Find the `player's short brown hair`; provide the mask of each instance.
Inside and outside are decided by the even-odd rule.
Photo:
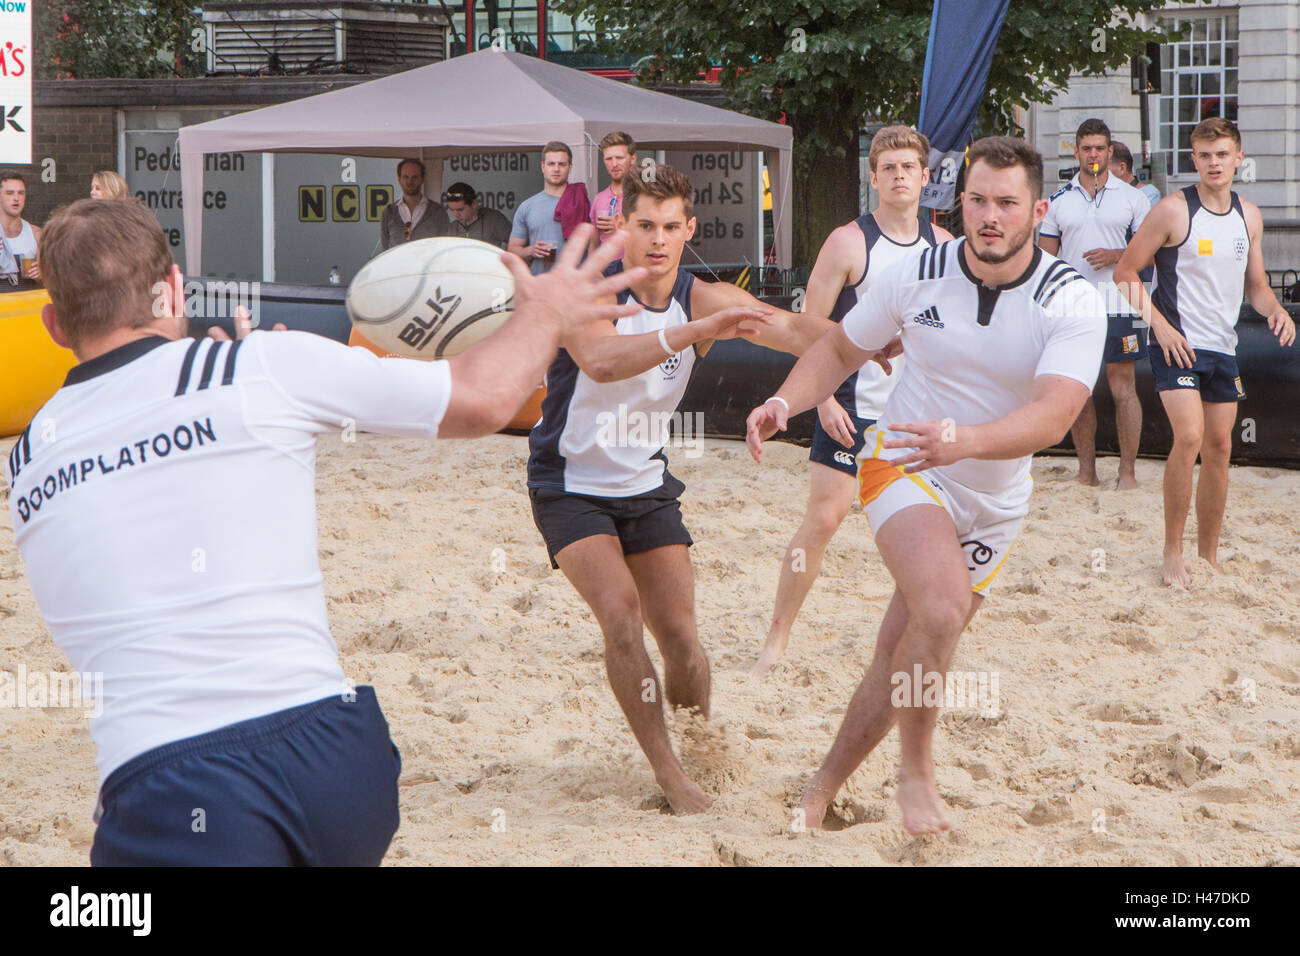
[[[1241,149],[1241,139],[1238,127],[1230,121],[1221,117],[1212,117],[1199,122],[1190,135],[1190,141],[1211,141],[1223,138],[1228,138],[1234,141],[1237,148]]]
[[[1108,145],[1112,144],[1111,131],[1105,122],[1097,118],[1088,118],[1077,127],[1075,140],[1076,146],[1085,136],[1104,136]]]
[[[564,152],[571,163],[572,161],[572,153],[570,147],[565,143],[558,141],[549,141],[542,149],[542,156],[544,161],[545,155],[555,152]]]
[[[922,166],[928,166],[931,147],[927,137],[913,128],[901,125],[882,127],[873,137],[869,152],[869,165],[872,172],[876,171],[878,158],[881,153],[888,150],[911,149],[916,151]]]
[[[74,350],[84,341],[99,337],[119,327],[140,328],[156,320],[153,307],[159,283],[167,280],[174,264],[163,232],[155,216],[139,203],[107,199],[81,199],[56,211],[44,228],[37,252],[40,272],[51,299],[59,325]]]
[[[659,203],[677,196],[682,199],[685,216],[688,221],[693,215],[694,188],[685,174],[667,165],[651,165],[639,170],[630,170],[623,183],[623,213],[625,220],[635,209],[638,197],[644,196]]]
[[[1043,162],[1041,154],[1025,140],[1007,136],[990,136],[977,140],[969,149],[967,155],[968,166],[973,167],[979,161],[995,169],[1004,169],[1018,166],[1024,169],[1033,201],[1041,200],[1043,189]]]
[[[605,135],[599,142],[598,147],[599,151],[602,156],[605,150],[611,147],[620,145],[626,147],[629,154],[636,155],[636,145],[633,139],[628,133],[621,131],[614,131]]]

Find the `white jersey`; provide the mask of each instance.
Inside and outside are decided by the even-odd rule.
[[[1066,261],[1101,291],[1109,315],[1132,315],[1135,311],[1113,282],[1114,265],[1092,268],[1083,254],[1094,249],[1124,249],[1151,209],[1150,204],[1139,190],[1111,175],[1092,199],[1082,187],[1077,173],[1072,180],[1051,196],[1049,208],[1040,228],[1040,236],[1060,239],[1058,257]]]
[[[1250,239],[1242,205],[1237,192],[1232,192],[1230,209],[1219,215],[1203,207],[1195,184],[1181,190],[1188,207],[1189,225],[1187,234],[1178,245],[1162,247],[1155,255],[1157,286],[1153,296],[1153,305],[1187,340],[1192,349],[1234,354],[1237,343],[1236,327],[1244,295],[1244,282]]]
[[[970,273],[963,257],[964,239],[946,242],[902,260],[879,278],[866,296],[842,321],[847,338],[864,351],[880,349],[900,332],[908,362],[881,415],[881,424],[951,420],[958,426],[984,424],[1001,418],[1032,401],[1034,379],[1049,374],[1072,378],[1092,388],[1098,377],[1107,325],[1104,303],[1094,287],[1068,264],[1036,248],[1027,272],[1014,281],[995,288],[986,287]],[[1010,460],[962,460],[942,468],[944,475],[972,490],[1000,494],[1022,482],[1030,470],[1031,456]]]
[[[663,449],[668,442],[670,421],[686,390],[697,356],[693,345],[639,375],[615,382],[597,383],[579,368],[567,351],[561,349],[547,373],[547,393],[543,401],[541,419],[532,429],[529,440],[528,487],[598,497],[631,497],[659,489],[668,473]],[[690,296],[694,276],[679,269],[667,307],[660,309],[646,307],[632,316],[621,317],[614,323],[618,335],[636,335],[679,327],[690,321]],[[627,302],[631,290],[619,293],[619,302]],[[622,270],[619,260],[606,273]]]
[[[340,693],[346,687],[327,619],[318,559],[314,484],[316,436],[345,427],[434,439],[451,394],[448,363],[387,359],[302,332],[255,332],[240,343],[145,337],[71,369],[64,386],[37,414],[8,457],[9,509],[31,587],[56,643],[78,673],[102,673],[102,714],[92,727],[101,782],[122,763],[157,746]]]
[[[872,282],[890,266],[909,254],[936,244],[932,225],[928,220],[918,219],[918,238],[907,244],[896,242],[882,231],[871,213],[854,220],[865,239],[866,267],[856,282],[842,290],[830,317],[834,321],[841,321],[851,308],[865,296]],[[852,415],[860,419],[877,420],[906,360],[900,356],[891,361],[892,371],[888,374],[873,360],[851,375],[837,389],[833,397]]]

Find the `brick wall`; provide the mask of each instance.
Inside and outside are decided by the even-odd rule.
[[[110,107],[45,107],[40,110],[33,143],[33,163],[28,166],[16,165],[9,167],[22,172],[27,184],[27,202],[23,218],[41,226],[58,207],[79,198],[88,197],[93,173],[100,170],[117,168],[115,110]],[[42,181],[51,174],[43,172],[43,160],[54,159],[53,182]]]

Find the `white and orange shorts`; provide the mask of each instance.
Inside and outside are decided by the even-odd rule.
[[[911,449],[883,448],[887,432],[873,428],[865,436],[864,445],[858,457],[858,499],[874,532],[878,531],[890,517],[907,507],[920,504],[934,505],[944,509],[952,519],[959,543],[966,557],[973,592],[986,596],[1012,547],[1027,513],[1033,482],[1029,475],[1015,487],[998,494],[976,491],[953,480],[939,466],[916,474],[906,474],[903,466],[893,465],[890,460],[909,454]]]

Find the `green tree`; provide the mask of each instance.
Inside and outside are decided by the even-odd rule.
[[[202,27],[197,3],[192,0],[153,0],[136,4],[106,3],[102,0],[40,0],[35,7],[37,77],[43,79],[124,77],[129,78],[151,78],[200,75],[205,67],[205,56],[193,48],[193,30]]]
[[[916,124],[932,6],[912,0],[629,0],[558,0],[557,7],[569,15],[587,17],[598,30],[616,34],[615,47],[646,56],[639,78],[644,82],[692,82],[714,66],[734,109],[770,120],[783,116],[793,130],[795,147],[793,241],[795,262],[810,264],[826,234],[858,213],[858,133],[866,118]],[[1165,0],[1075,0],[1067,4],[1045,4],[1032,0],[1012,0],[993,60],[978,126],[987,131],[1016,133],[1015,108],[1048,101],[1067,86],[1072,71],[1095,72],[1120,67],[1156,35],[1132,25],[1134,15],[1162,9]],[[963,58],[969,51],[949,50],[937,55]]]

